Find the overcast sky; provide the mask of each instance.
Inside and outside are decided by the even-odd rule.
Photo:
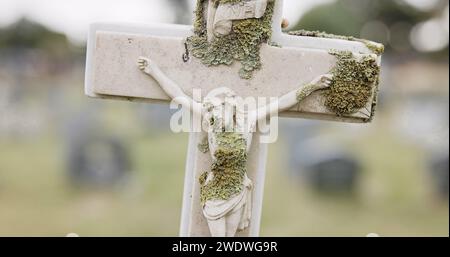
[[[150,22],[171,22],[173,17],[164,0],[0,0],[0,26],[7,25],[24,16],[44,24],[54,30],[66,33],[70,38],[79,41],[84,41],[86,37],[88,27],[90,23],[98,21],[127,22],[149,23]],[[293,23],[300,15],[314,6],[320,4],[333,1],[334,0],[285,0],[284,12],[285,16]],[[194,4],[196,0],[185,0],[190,1]]]
[[[86,39],[88,29],[90,23],[99,21],[112,22],[124,22],[139,23],[162,22],[168,23],[173,22],[173,13],[170,9],[165,0],[0,0],[0,27],[13,23],[22,17],[26,17],[43,24],[54,30],[65,33],[71,39],[76,42],[83,43]],[[443,17],[420,24],[414,30],[412,34],[412,41],[417,49],[423,51],[432,51],[440,49],[448,44],[448,7],[444,13]],[[301,15],[317,5],[335,1],[333,0],[284,0],[284,17],[288,18],[291,24],[295,24]],[[402,0],[420,9],[427,9],[434,6],[439,0]],[[183,0],[191,2],[192,8],[197,0]]]

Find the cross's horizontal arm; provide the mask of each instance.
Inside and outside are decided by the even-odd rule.
[[[261,46],[261,61],[263,66],[250,81],[242,79],[237,74],[241,64],[235,63],[230,66],[208,67],[192,56],[189,61],[184,62],[182,56],[185,52],[184,40],[192,34],[192,27],[179,25],[120,25],[99,23],[91,26],[88,44],[85,93],[92,97],[123,99],[131,101],[148,101],[153,102],[168,101],[169,97],[153,79],[145,75],[137,68],[136,61],[141,56],[152,58],[161,68],[164,73],[182,88],[187,95],[191,96],[193,87],[202,89],[203,97],[216,86],[227,86],[243,97],[274,97],[284,95],[309,82],[319,75],[329,73],[337,61],[329,52],[331,49],[351,51],[357,53],[367,54],[371,51],[362,43],[342,40],[291,36],[274,32],[272,40],[281,44],[282,48],[266,45]],[[324,105],[324,97],[319,93],[314,93],[297,107],[280,115],[285,116],[342,121],[347,122],[365,122],[371,114],[371,100],[363,111],[343,117],[330,112]]]

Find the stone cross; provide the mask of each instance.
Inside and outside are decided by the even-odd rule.
[[[86,95],[96,98],[121,99],[130,101],[167,102],[180,95],[193,99],[193,89],[200,89],[207,94],[223,86],[243,97],[280,97],[280,116],[358,123],[370,123],[375,111],[382,45],[369,41],[317,32],[302,31],[286,34],[281,30],[283,0],[198,0],[194,26],[156,24],[147,25],[114,24],[100,23],[91,25],[88,43],[85,88]],[[211,170],[215,156],[199,150],[205,136],[205,132],[191,132],[189,142],[186,165],[180,236],[259,236],[267,153],[267,144],[261,142],[262,133],[251,133],[246,164],[246,174],[243,182],[248,188],[245,196],[248,202],[236,199],[236,205],[211,202],[220,209],[231,206],[232,210],[215,220],[212,214],[217,208],[209,213],[201,199],[202,189],[201,180],[203,172]],[[236,227],[240,218],[239,231],[226,232],[221,229],[217,230],[217,226]],[[234,223],[230,217],[235,211],[240,213]],[[254,37],[239,37],[254,33]],[[203,177],[203,183],[212,179]],[[291,101],[298,99],[294,107]],[[213,145],[210,137],[209,146]],[[248,215],[246,220],[241,216]]]

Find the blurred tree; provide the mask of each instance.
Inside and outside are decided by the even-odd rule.
[[[31,21],[25,18],[23,18],[3,29],[0,29],[0,48],[29,49],[39,49],[44,51],[51,56],[59,56],[57,57],[65,56],[71,52],[72,47],[66,36],[63,34],[52,31],[40,24]]]
[[[53,31],[43,25],[24,18],[6,27],[0,29],[0,53],[2,57],[0,60],[0,65],[4,69],[9,70],[9,74],[14,77],[15,83],[15,90],[18,91],[24,86],[28,84],[23,80],[39,77],[45,77],[51,75],[62,74],[63,71],[71,69],[74,65],[84,63],[84,53],[83,48],[72,44],[64,34]],[[20,92],[15,95],[20,95]]]
[[[294,27],[293,30],[303,29],[310,30],[319,30],[334,34],[362,37],[372,40],[384,43],[389,51],[394,54],[400,54],[409,55],[413,53],[412,48],[412,44],[410,35],[416,25],[422,22],[438,17],[447,6],[448,9],[448,0],[439,0],[432,8],[424,10],[415,8],[404,0],[379,0],[375,1],[371,0],[338,0],[329,4],[319,6],[306,13]],[[428,53],[429,55],[437,57],[443,57],[448,61],[448,44],[445,48],[436,53]]]

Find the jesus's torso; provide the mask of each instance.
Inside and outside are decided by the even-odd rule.
[[[200,179],[201,186],[201,199],[202,203],[212,200],[228,200],[241,193],[245,187],[243,182],[247,171],[247,159],[253,134],[249,128],[255,127],[253,124],[248,125],[243,121],[248,119],[243,115],[234,118],[232,124],[226,124],[222,115],[215,114],[212,110],[206,117],[208,124],[208,140],[209,148],[213,162],[210,171],[204,172]]]

